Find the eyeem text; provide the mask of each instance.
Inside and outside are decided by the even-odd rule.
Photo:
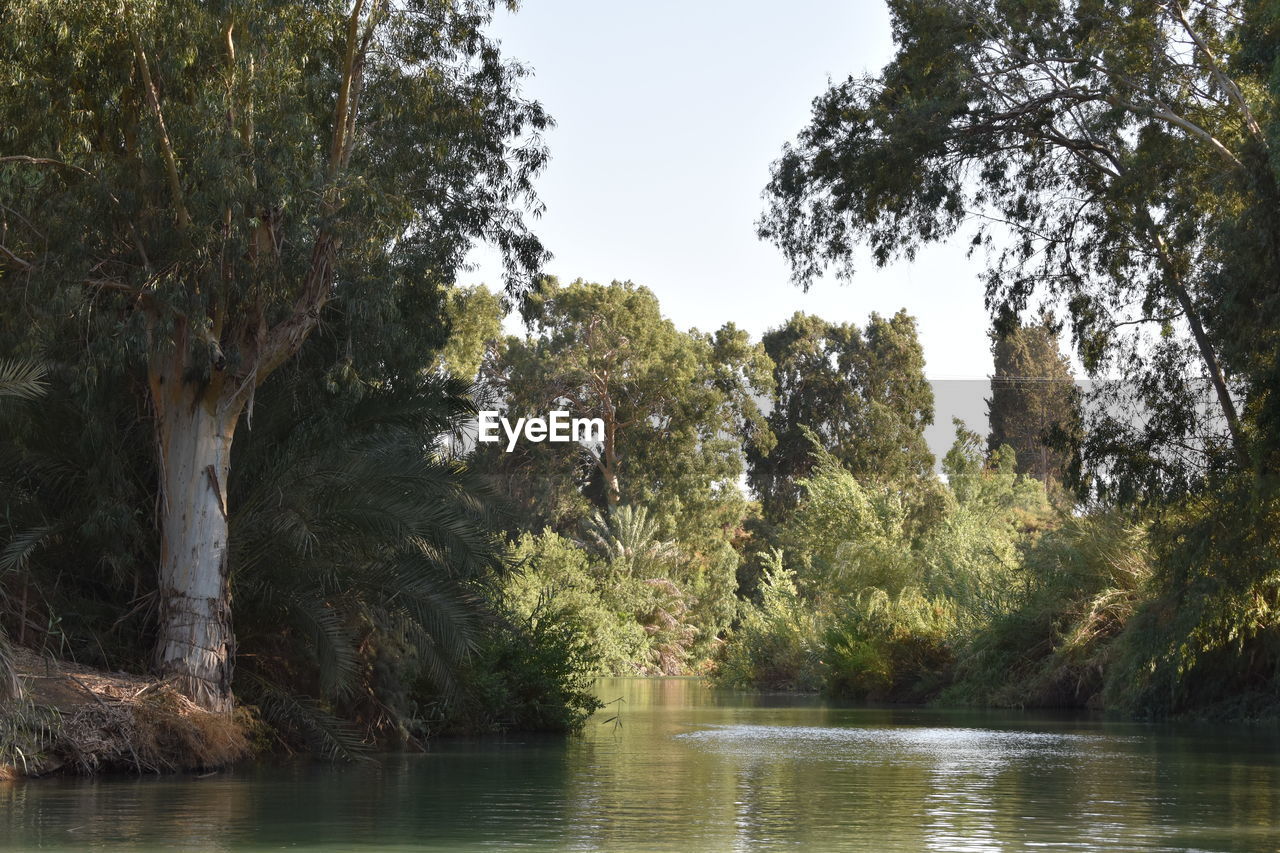
[[[484,443],[496,443],[502,440],[499,427],[506,438],[506,452],[512,452],[522,435],[525,440],[536,443],[544,441],[559,442],[604,441],[605,422],[600,418],[571,418],[569,412],[558,410],[549,412],[547,417],[519,418],[513,423],[497,411],[483,410],[478,413],[478,428],[477,441]]]

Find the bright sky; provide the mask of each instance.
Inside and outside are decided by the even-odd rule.
[[[782,253],[754,235],[770,164],[807,121],[810,102],[833,79],[880,68],[892,54],[888,16],[882,0],[797,0],[785,4],[763,0],[625,3],[578,0],[528,0],[516,15],[500,12],[493,28],[506,54],[532,67],[524,92],[544,103],[559,125],[547,136],[553,161],[538,183],[547,211],[535,228],[555,257],[547,271],[564,279],[631,280],[655,291],[666,313],[679,327],[712,330],[730,320],[757,336],[798,310],[861,325],[872,310],[887,315],[903,307],[917,318],[931,379],[985,379],[992,370],[980,273],[982,258],[966,259],[962,245],[928,248],[917,260],[878,271],[868,260],[850,285],[822,282],[806,294],[791,284]],[[463,283],[500,283],[500,267],[489,251],[474,254],[475,271],[462,274]]]

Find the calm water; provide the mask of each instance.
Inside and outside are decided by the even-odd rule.
[[[4,808],[0,845],[6,849],[107,850],[456,850],[489,849],[588,850],[1213,850],[1274,851],[1280,848],[1280,736],[1272,729],[1170,728],[1029,715],[831,708],[807,699],[716,692],[691,679],[604,680],[601,697],[626,699],[595,719],[581,738],[528,738],[440,744],[429,754],[391,757],[369,765],[335,768],[307,763],[250,767],[202,778],[51,780],[0,787]],[[599,722],[620,706],[621,728]]]

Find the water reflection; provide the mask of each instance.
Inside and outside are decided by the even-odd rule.
[[[1280,847],[1280,781],[1275,730],[1188,730],[1025,715],[828,707],[808,698],[718,692],[690,679],[602,681],[600,695],[619,702],[621,726],[593,724],[581,738],[515,738],[439,744],[430,754],[392,757],[372,764],[341,768],[307,763],[243,768],[206,778],[43,781],[0,788],[7,820],[0,824],[0,846],[6,849],[377,850],[762,850],[1274,850]]]

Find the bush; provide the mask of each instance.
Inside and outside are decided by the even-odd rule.
[[[600,664],[598,652],[587,639],[582,627],[566,613],[545,613],[522,624],[510,624],[490,633],[473,659],[462,680],[467,684],[465,701],[441,707],[435,725],[446,730],[470,732],[532,731],[547,732],[578,732],[594,712],[603,706],[591,688]],[[429,703],[429,710],[438,707]]]
[[[1052,513],[1042,484],[1017,475],[1014,454],[1005,447],[986,460],[977,437],[961,428],[944,465],[948,483],[925,479],[906,488],[857,479],[826,452],[816,449],[812,476],[799,482],[805,492],[791,522],[779,536],[784,550],[768,556],[760,606],[748,606],[722,657],[720,678],[727,683],[796,689],[822,687],[836,696],[887,701],[918,701],[935,696],[953,677],[955,650],[1023,602],[1022,555],[1048,524]]]
[[[1104,696],[1110,706],[1143,717],[1185,716],[1212,719],[1275,718],[1280,712],[1280,506],[1247,491],[1242,494],[1223,492],[1167,515],[1153,531],[1155,557],[1152,593],[1139,604],[1115,643],[1114,662],[1107,674]]]
[[[578,544],[549,530],[537,535],[526,533],[520,537],[513,550],[517,569],[506,581],[503,592],[504,602],[516,621],[528,622],[549,618],[550,613],[573,624],[593,651],[597,670],[591,674],[636,674],[637,662],[647,660],[650,638],[636,618],[635,610],[639,602],[649,597],[641,581],[620,577],[607,584],[600,568],[593,566],[586,550]]]
[[[761,599],[759,605],[744,604],[744,612],[737,627],[730,635],[715,669],[715,677],[720,683],[734,687],[810,691],[819,689],[823,682],[821,649],[817,639],[819,633],[815,611],[798,593],[793,573],[781,567],[781,554],[775,551],[762,555],[763,579],[759,588]]]
[[[957,685],[947,696],[956,701],[1014,707],[1076,707],[1099,703],[1105,670],[1113,651],[1111,646],[1145,595],[1152,570],[1145,529],[1115,515],[1070,518],[1062,527],[1043,536],[1027,553],[1021,571],[1021,602],[972,637],[960,654]]]
[[[823,636],[827,692],[838,697],[876,701],[921,701],[934,695],[949,677],[953,661],[952,642],[956,621],[954,609],[946,599],[930,599],[915,588],[908,588],[893,596],[880,589],[870,589],[859,595],[827,628]]]

